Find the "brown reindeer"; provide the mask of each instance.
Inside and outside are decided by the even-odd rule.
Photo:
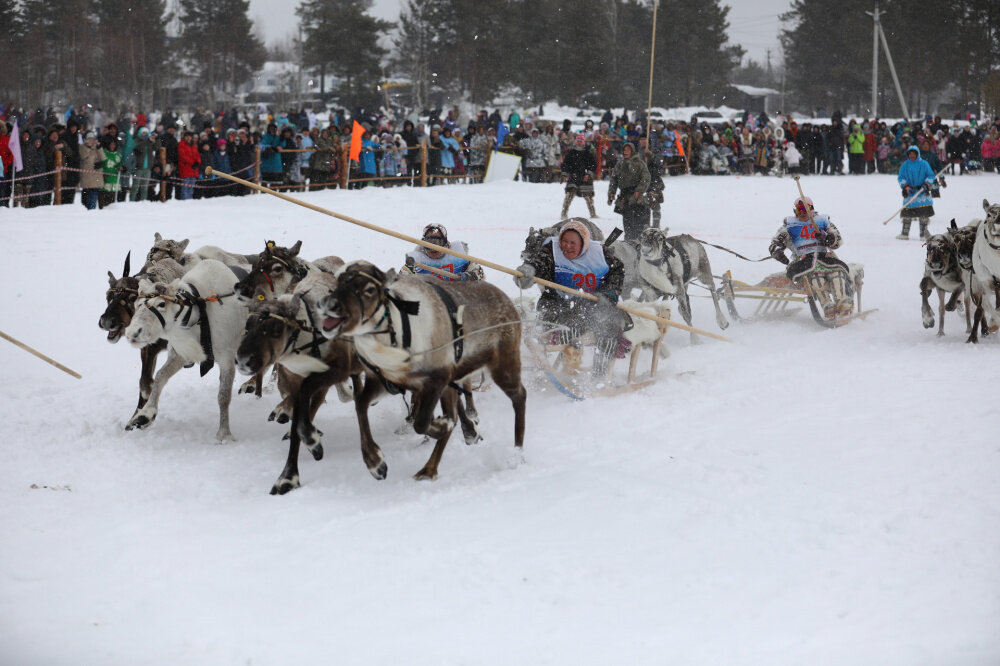
[[[484,367],[497,385],[510,398],[515,412],[514,444],[519,450],[523,444],[526,392],[521,381],[520,353],[521,325],[517,311],[508,297],[495,286],[483,281],[444,283],[434,278],[397,277],[393,270],[386,274],[368,262],[352,262],[339,274],[337,288],[318,303],[323,335],[332,340],[347,335],[370,372],[381,378],[387,386],[395,386],[413,392],[413,427],[416,432],[436,439],[435,449],[415,479],[435,479],[443,452],[453,429],[460,407],[457,382]],[[357,398],[359,414],[366,412],[372,396],[367,390]],[[434,419],[434,410],[439,401],[444,414]]]
[[[362,383],[361,376],[364,369],[348,340],[327,340],[318,329],[315,300],[324,296],[336,287],[336,278],[326,272],[308,276],[300,282],[294,293],[254,304],[236,357],[238,370],[246,374],[259,373],[261,369],[277,363],[282,402],[270,415],[269,420],[287,421],[290,414],[289,451],[285,466],[271,490],[271,494],[284,494],[299,486],[298,454],[302,442],[317,461],[324,457],[320,434],[313,424],[314,418],[330,387],[351,378],[355,398],[369,388],[371,400],[380,393],[381,386],[376,378]],[[386,478],[387,468],[384,456],[371,435],[366,411],[359,411],[355,400],[361,435],[362,457],[372,476],[379,480]]]
[[[344,265],[343,260],[335,256],[328,256],[312,262],[306,261],[298,256],[301,246],[301,239],[289,248],[279,246],[273,241],[266,241],[264,250],[253,261],[248,275],[237,283],[235,291],[240,300],[246,302],[260,302],[277,297],[286,293],[291,293],[295,285],[311,272],[318,271],[334,273]]]

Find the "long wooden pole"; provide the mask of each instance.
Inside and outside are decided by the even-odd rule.
[[[649,141],[651,125],[651,109],[653,82],[656,30],[658,4],[658,0],[654,0],[654,9],[652,25],[651,53],[650,62],[649,89],[646,122],[646,130],[647,146]]]
[[[0,337],[6,340],[41,359],[72,376],[78,379],[83,378],[80,374],[72,370],[35,350],[29,346],[10,336],[2,331],[0,331]]]
[[[496,263],[441,246],[323,208],[260,185],[249,182],[227,173],[216,172],[210,167],[206,169],[206,175],[215,175],[241,184],[301,206],[338,219],[433,250],[463,259],[517,277],[525,277],[524,273]],[[723,336],[691,327],[618,304],[618,308],[635,316],[652,320],[658,323],[728,342],[733,341]],[[544,286],[595,302],[599,300],[597,296],[536,277],[532,277],[533,281]]]

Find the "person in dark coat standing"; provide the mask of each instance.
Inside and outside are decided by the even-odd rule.
[[[645,163],[637,153],[634,145],[626,141],[622,149],[623,159],[616,164],[609,182],[608,205],[614,205],[615,212],[622,215],[625,240],[639,240],[643,230],[649,227],[649,212],[646,193],[650,185],[650,173]],[[619,190],[620,193],[616,201],[615,192]]]
[[[594,187],[593,183],[596,172],[596,156],[587,144],[584,133],[578,133],[574,140],[574,146],[567,151],[561,165],[562,178],[566,183],[565,194],[560,219],[567,219],[570,204],[576,196],[584,197],[591,218],[597,217],[594,205]]]

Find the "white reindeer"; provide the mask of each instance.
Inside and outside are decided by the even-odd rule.
[[[973,279],[978,283],[979,298],[973,324],[973,334],[977,323],[984,319],[987,326],[993,332],[1000,323],[1000,203],[990,204],[985,198],[982,205],[987,215],[978,228],[972,254]],[[976,290],[972,290],[972,296],[976,296]]]
[[[233,296],[234,274],[230,268],[216,260],[206,259],[201,261],[185,275],[167,285],[153,285],[153,292],[141,294],[137,300],[138,307],[124,335],[131,344],[139,348],[161,338],[167,342],[169,352],[167,361],[157,373],[147,402],[126,425],[127,430],[149,427],[156,418],[159,398],[165,384],[178,370],[190,363],[201,363],[201,375],[207,374],[213,363],[218,363],[220,372],[218,398],[220,421],[216,439],[221,441],[234,439],[229,426],[229,408],[235,371],[235,353],[241,339],[248,314],[248,309]]]

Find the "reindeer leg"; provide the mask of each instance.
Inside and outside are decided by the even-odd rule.
[[[476,413],[470,389],[471,381],[465,380],[462,385],[467,392],[458,396],[456,401],[458,418],[461,424],[464,439],[467,445],[472,445],[477,443],[483,439],[477,430],[478,418],[474,418],[469,415],[469,411],[474,417]],[[467,409],[465,402],[470,406]]]
[[[141,369],[139,387],[140,387],[138,403],[136,408],[136,412],[145,405],[149,397],[154,379],[154,374],[157,356],[167,347],[167,343],[161,339],[140,349],[141,363]]]
[[[967,334],[971,333],[972,327],[972,323],[971,319],[972,315],[971,304],[971,300],[967,292],[964,296],[964,306],[966,318],[967,326],[966,332]]]
[[[444,384],[443,378],[430,378],[427,383],[427,388],[414,395],[414,429],[418,434],[430,436],[436,439],[435,447],[425,466],[413,476],[418,480],[436,480],[440,460],[456,419],[454,399],[456,395],[455,390],[449,387],[441,388]],[[440,400],[444,411],[442,417],[433,420],[433,409]],[[442,396],[448,395],[448,403]]]
[[[289,422],[294,405],[294,401],[300,389],[302,381],[302,377],[293,373],[289,372],[279,365],[278,368],[278,385],[279,393],[282,397],[282,401],[272,410],[268,417],[268,421],[276,421],[280,424]]]
[[[148,399],[141,409],[137,409],[124,428],[129,431],[135,428],[143,429],[152,424],[156,417],[158,409],[158,400],[167,381],[185,365],[185,361],[170,349],[167,360],[156,374]]]
[[[939,324],[937,336],[942,337],[944,336],[944,321],[946,309],[945,298],[945,291],[939,288],[937,290],[939,298]]]
[[[289,448],[285,466],[271,489],[270,494],[284,494],[300,486],[298,463],[299,450],[302,442],[302,431],[313,432],[311,424],[306,423],[313,395],[317,388],[323,384],[323,377],[319,374],[312,374],[302,380],[292,402],[291,426],[289,432]],[[310,450],[316,460],[321,459],[323,454],[321,443],[315,442]]]
[[[975,344],[979,342],[978,337],[979,325],[984,322],[983,310],[981,302],[976,302],[977,299],[973,299],[976,303],[976,307],[973,319],[971,333],[966,342]]]
[[[519,450],[523,445],[525,422],[526,399],[527,393],[521,381],[521,368],[517,351],[520,344],[519,339],[508,343],[508,350],[501,349],[498,358],[507,359],[517,359],[515,363],[499,362],[489,367],[490,373],[494,383],[510,398],[515,414],[514,443]]]
[[[219,361],[219,381],[218,402],[220,413],[220,422],[216,437],[217,441],[234,441],[235,439],[230,430],[229,413],[229,408],[231,401],[233,384],[235,377],[235,364],[232,358],[227,362]]]
[[[922,300],[921,308],[922,322],[924,328],[929,328],[933,327],[934,319],[933,312],[929,303],[929,299],[931,292],[931,279],[925,275],[920,282],[920,292]]]
[[[387,475],[387,466],[382,451],[375,441],[371,432],[368,414],[368,410],[373,401],[382,391],[382,384],[376,377],[365,378],[363,386],[360,374],[351,376],[355,406],[360,432],[362,457],[368,470],[375,479],[384,480]]]
[[[729,323],[722,311],[719,300],[719,295],[715,287],[714,279],[706,263],[705,267],[698,279],[704,284],[709,287],[714,306],[716,313],[717,323],[721,330],[728,329]]]
[[[690,301],[686,290],[682,288],[678,290],[676,297],[678,301],[678,308],[685,322],[688,326],[692,326],[692,315],[690,307]],[[700,340],[696,334],[692,332],[690,335],[691,337],[691,344],[700,344]]]

